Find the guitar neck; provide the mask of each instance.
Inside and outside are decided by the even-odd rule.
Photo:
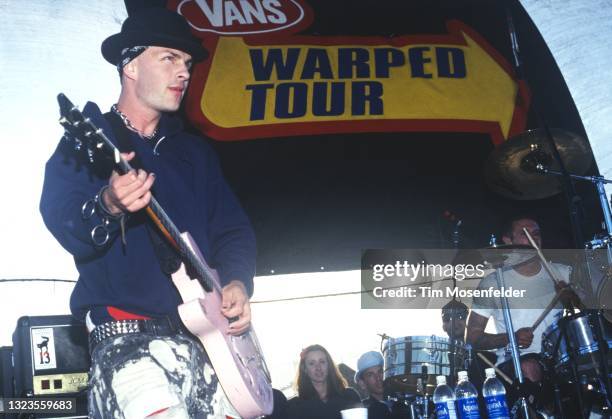
[[[74,141],[75,150],[79,151],[84,145],[89,159],[93,163],[94,154],[102,154],[105,158],[112,159],[114,166],[120,174],[125,174],[134,169],[125,159],[121,157],[121,152],[105,133],[103,129],[98,128],[89,117],[84,117],[81,111],[61,92],[58,96],[58,102],[60,106],[60,123],[64,128],[66,133],[64,138]],[[211,269],[182,236],[181,233],[156,199],[152,197],[150,203],[146,208],[147,214],[183,259],[195,272],[199,281],[205,290],[209,292],[218,287]],[[100,112],[96,105],[96,112]]]
[[[205,291],[210,292],[215,287],[216,283],[213,279],[213,274],[211,270],[193,250],[184,239],[180,231],[153,195],[149,204],[145,210],[149,217],[168,241],[177,251],[183,260],[188,263],[190,267],[194,269],[198,279]],[[124,174],[134,169],[125,159],[121,158],[120,153],[118,159],[115,160],[120,172]],[[116,153],[120,152],[115,147]]]
[[[176,226],[156,199],[152,197],[149,205],[146,210],[147,214],[174,248],[178,251],[181,257],[194,269],[198,279],[205,290],[210,293],[217,283],[212,279],[213,275],[211,270],[193,250],[185,240]]]

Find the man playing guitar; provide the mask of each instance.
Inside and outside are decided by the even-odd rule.
[[[105,115],[87,114],[117,145],[125,160],[137,168],[121,175],[114,167],[98,162],[92,166],[66,142],[61,142],[47,164],[40,208],[46,225],[62,246],[72,254],[80,275],[70,300],[72,314],[89,325],[92,362],[89,402],[90,418],[193,417],[218,417],[224,413],[222,405],[228,405],[207,355],[200,344],[185,329],[176,310],[183,301],[169,277],[182,262],[144,214],[154,195],[182,232],[188,230],[206,259],[218,271],[221,288],[221,314],[231,321],[223,334],[238,336],[249,330],[251,319],[249,297],[252,293],[256,251],[254,234],[245,213],[223,177],[216,154],[208,144],[183,130],[180,120],[172,114],[177,111],[188,86],[192,64],[207,57],[207,52],[191,34],[188,24],[182,16],[163,8],[148,8],[136,12],[124,22],[121,32],[106,39],[101,46],[104,58],[118,68],[122,89],[117,104]]]

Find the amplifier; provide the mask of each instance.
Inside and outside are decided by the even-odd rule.
[[[87,387],[90,362],[88,347],[88,335],[85,326],[75,320],[69,315],[57,315],[53,316],[24,316],[19,319],[13,335],[13,350],[15,385],[15,397],[42,396],[40,397],[55,396],[76,397],[76,393],[83,391]]]
[[[5,397],[14,397],[14,379],[13,356],[13,347],[0,347],[0,398]]]

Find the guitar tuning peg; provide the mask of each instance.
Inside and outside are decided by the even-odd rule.
[[[74,144],[74,148],[76,151],[80,151],[82,147],[82,143],[81,140],[77,139],[75,139]]]
[[[103,148],[104,144],[102,141],[98,141],[96,144],[96,148],[99,150],[101,150]]]
[[[93,164],[94,163],[94,159],[93,157],[94,153],[92,149],[91,148],[87,148],[87,153],[89,162]]]

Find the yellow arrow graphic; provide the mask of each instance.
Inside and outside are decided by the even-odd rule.
[[[385,41],[379,38],[342,38],[296,37],[281,42],[252,45],[240,37],[219,37],[211,60],[200,76],[197,113],[189,112],[203,130],[214,138],[226,140],[329,132],[427,130],[443,131],[456,130],[477,130],[489,132],[494,136],[508,138],[512,127],[524,120],[524,110],[517,106],[517,97],[527,95],[513,78],[506,62],[480,36],[456,21],[451,27],[456,32],[448,36],[430,37],[408,37]]]

